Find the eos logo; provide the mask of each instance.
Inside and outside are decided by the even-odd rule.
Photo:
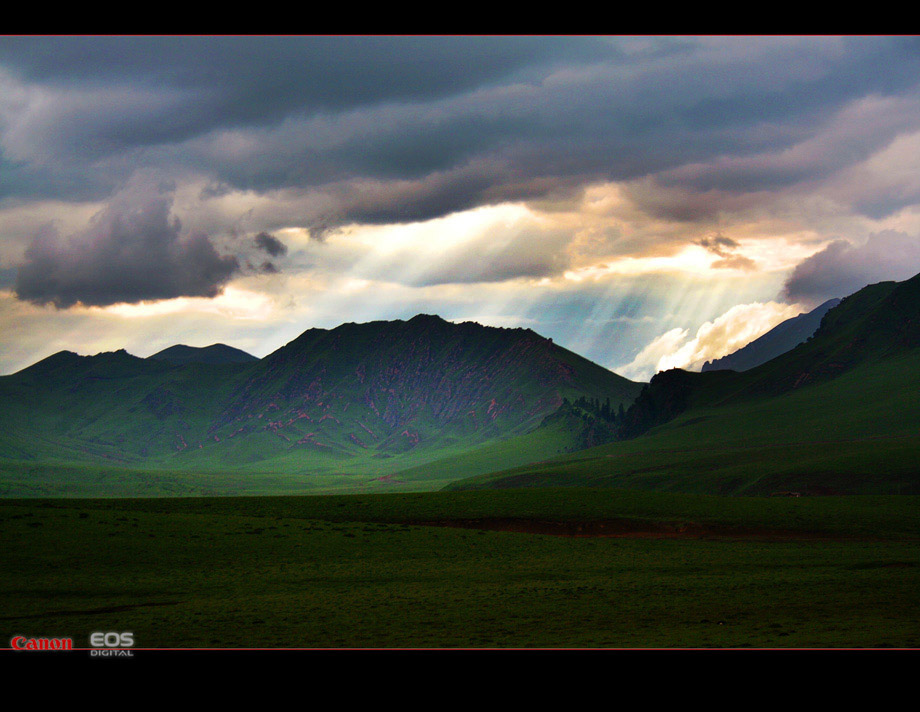
[[[134,634],[131,632],[95,632],[90,635],[90,643],[94,650],[91,650],[91,656],[98,657],[107,657],[120,656],[133,657],[132,651],[126,649],[134,646]]]

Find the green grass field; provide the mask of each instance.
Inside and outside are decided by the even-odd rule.
[[[471,448],[460,445],[440,449],[406,453],[396,458],[341,459],[298,461],[295,456],[249,465],[215,469],[213,463],[185,470],[66,461],[55,462],[0,460],[0,497],[152,497],[270,495],[428,491],[440,489],[459,479],[523,464],[557,455],[571,448],[573,431],[566,422],[556,422],[531,432]]]
[[[93,630],[133,630],[138,647],[276,646],[335,647],[461,647],[920,646],[920,497],[746,498],[580,489],[535,489],[383,495],[105,500],[0,500],[0,557],[5,575],[0,582],[0,634],[71,636],[82,648]],[[565,522],[570,533],[605,521],[625,532],[669,532],[668,536],[578,537],[486,530]]]

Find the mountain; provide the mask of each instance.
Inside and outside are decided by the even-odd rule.
[[[618,424],[620,441],[538,463],[466,479],[450,486],[457,488],[575,485],[662,489],[725,494],[826,493],[920,493],[920,403],[913,386],[920,381],[920,275],[901,283],[887,282],[871,285],[846,298],[826,313],[812,338],[771,361],[744,372],[718,371],[695,373],[675,369],[655,375]]]
[[[163,361],[179,365],[191,363],[216,364],[239,363],[250,363],[258,360],[258,358],[241,350],[219,343],[204,347],[193,347],[181,344],[169,347],[147,358],[152,360]]]
[[[701,371],[724,370],[745,371],[767,362],[787,352],[812,336],[818,328],[825,314],[840,303],[841,299],[830,299],[811,311],[786,320],[742,348],[724,357],[706,362]]]
[[[141,359],[121,351],[86,357],[63,351],[0,381],[0,460],[46,466],[55,463],[75,463],[88,467],[103,463],[114,468],[205,473],[246,472],[284,477],[290,488],[330,490],[343,486],[409,485],[393,474],[413,469],[415,481],[445,482],[470,471],[471,463],[514,465],[609,440],[611,428],[584,408],[609,411],[633,402],[641,387],[527,329],[492,328],[473,323],[453,324],[435,316],[419,315],[410,320],[341,325],[333,330],[311,329],[263,359],[247,363],[173,362],[155,358]],[[510,445],[516,437],[528,447]]]

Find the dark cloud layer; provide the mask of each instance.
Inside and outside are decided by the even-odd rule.
[[[265,192],[283,188],[334,193],[331,222],[416,220],[509,198],[535,198],[568,184],[641,177],[695,163],[702,167],[666,176],[668,181],[701,190],[764,190],[814,180],[864,157],[910,125],[904,117],[877,124],[855,115],[852,126],[873,125],[862,135],[839,128],[848,150],[827,149],[781,161],[772,157],[808,139],[843,107],[864,97],[915,94],[920,65],[917,40],[898,38],[354,38],[0,38],[0,67],[13,77],[30,121],[7,126],[0,165],[0,190],[10,195],[110,193],[138,161],[164,170],[195,170],[230,188]],[[360,189],[368,180],[386,184],[369,202]],[[408,195],[398,187],[402,181],[417,187]],[[83,169],[87,161],[96,162],[88,180]],[[898,114],[885,107],[877,115]]]
[[[749,271],[756,269],[756,263],[751,259],[735,252],[740,246],[738,242],[718,232],[717,234],[701,238],[694,243],[721,258],[712,263],[711,267],[715,269],[733,269]]]
[[[273,257],[283,256],[287,254],[288,250],[287,246],[280,240],[267,232],[260,232],[254,239],[255,246]]]
[[[70,110],[71,117],[78,120],[63,128],[70,134],[91,134],[78,150],[97,156],[137,147],[175,143],[218,129],[275,125],[288,116],[343,111],[390,102],[428,101],[490,85],[500,80],[537,79],[555,65],[595,61],[612,53],[608,42],[598,39],[516,37],[512,38],[328,37],[292,38],[250,37],[127,37],[49,38],[12,37],[0,39],[0,64],[25,81],[51,89],[126,90],[135,100],[104,116]]]
[[[180,222],[170,215],[171,203],[167,197],[158,196],[130,204],[114,203],[95,216],[86,230],[64,241],[50,225],[39,233],[26,251],[25,262],[18,270],[14,290],[19,299],[65,308],[78,304],[102,306],[118,303],[133,303],[184,296],[215,297],[240,266],[235,257],[219,255],[208,236],[201,233],[182,235]]]
[[[799,264],[784,285],[784,298],[791,302],[820,303],[830,298],[847,296],[869,284],[891,280],[900,281],[911,277],[920,272],[920,237],[908,235],[902,232],[887,230],[870,236],[865,244],[856,246],[844,240],[836,240],[821,251]]]
[[[739,244],[734,240],[719,233],[715,235],[702,238],[695,243],[713,253],[724,257],[727,251],[731,251],[738,248]]]
[[[183,234],[163,194],[119,197],[84,231],[67,239],[46,228],[30,245],[14,282],[18,298],[61,307],[216,294],[241,269],[235,258],[219,255],[208,235],[258,233],[242,250],[246,273],[277,273],[288,248],[271,231],[297,225],[319,241],[348,223],[407,223],[510,200],[578,205],[584,186],[613,180],[638,222],[651,218],[694,225],[677,237],[666,229],[661,239],[639,229],[636,240],[681,242],[742,215],[754,216],[779,195],[793,196],[806,213],[817,195],[844,212],[882,217],[916,201],[916,192],[877,181],[870,192],[858,172],[823,193],[821,184],[863,165],[898,137],[920,133],[920,42],[912,38],[771,37],[767,38],[440,38],[385,37],[227,38],[0,38],[0,202],[5,206],[50,198],[59,203],[109,200],[142,172],[175,182],[172,192],[194,185],[198,202],[182,200],[183,219],[199,221],[206,233]],[[462,283],[555,275],[570,264],[568,231],[480,247],[492,263],[469,268],[469,244],[441,253],[441,263],[414,269],[412,284]],[[837,242],[799,267],[786,286],[787,297],[800,301],[838,295],[905,263],[875,252],[907,253],[890,237],[875,237],[863,248]],[[716,256],[713,268],[752,270],[757,267],[732,238],[716,235],[696,242]]]
[[[593,38],[485,37],[318,37],[59,37],[45,38],[11,37],[0,40],[0,64],[8,66],[26,79],[56,85],[89,82],[173,87],[205,95],[200,100],[210,113],[199,111],[185,117],[176,117],[167,131],[180,135],[190,130],[200,130],[199,122],[210,128],[215,121],[231,126],[261,123],[294,111],[339,110],[382,102],[435,98],[473,89],[507,78],[537,79],[547,67],[591,62],[621,54],[607,40]]]

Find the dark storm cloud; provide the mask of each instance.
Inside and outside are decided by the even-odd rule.
[[[696,244],[720,256],[724,256],[727,252],[738,248],[739,244],[735,240],[720,234],[715,235],[702,238],[696,242]]]
[[[260,232],[254,239],[255,246],[273,257],[283,256],[287,254],[288,250],[287,246],[280,240],[267,232]]]
[[[844,240],[836,240],[822,250],[799,264],[784,285],[784,297],[790,302],[819,303],[831,298],[847,296],[869,284],[891,280],[901,281],[920,273],[920,238],[896,231],[887,230],[871,235],[865,244],[856,246]]]
[[[588,62],[618,54],[606,40],[589,38],[489,37],[342,37],[322,36],[297,38],[249,37],[170,37],[7,38],[0,42],[0,64],[9,65],[30,80],[59,83],[90,80],[112,82],[158,84],[199,90],[210,89],[227,103],[224,115],[234,122],[247,123],[295,108],[335,110],[371,103],[453,94],[517,74],[526,79],[536,67]]]
[[[711,167],[667,178],[698,192],[715,186],[734,191],[773,189],[819,178],[865,157],[917,122],[916,112],[876,112],[895,117],[884,122],[857,115],[830,137],[829,145],[807,146],[814,133],[849,103],[884,86],[909,87],[917,75],[902,71],[906,65],[920,71],[915,55],[901,45],[867,42],[822,55],[820,40],[811,47],[777,43],[775,56],[746,57],[737,45],[726,44],[741,53],[736,62],[693,50],[640,68],[620,59],[572,69],[576,76],[562,75],[538,85],[527,84],[459,95],[431,103],[389,106],[346,117],[324,146],[308,141],[313,125],[257,135],[250,160],[240,162],[235,150],[226,152],[221,145],[193,146],[184,154],[191,165],[209,165],[235,186],[255,190],[322,185],[361,176],[387,182],[413,180],[425,184],[427,209],[412,210],[414,201],[383,203],[377,214],[367,215],[345,195],[338,210],[348,219],[384,222],[426,217],[499,200],[502,195],[530,199],[568,181],[627,180],[693,163]],[[442,179],[474,165],[489,165],[489,171],[480,175],[466,174],[467,183]],[[788,160],[773,157],[804,142],[806,155]],[[760,82],[767,61],[777,61],[777,79]],[[722,178],[718,156],[738,156]],[[784,112],[766,117],[762,111],[781,99]],[[894,61],[897,82],[879,78]],[[734,111],[723,112],[725,102],[738,101]],[[709,106],[705,98],[720,95],[719,103]],[[763,126],[768,117],[775,125]]]
[[[298,38],[241,37],[41,38],[13,37],[0,40],[0,64],[27,81],[51,87],[131,87],[137,108],[130,105],[103,121],[97,116],[97,141],[81,148],[104,152],[119,148],[175,142],[216,129],[272,124],[291,114],[336,112],[379,103],[429,100],[474,89],[507,78],[536,79],[550,67],[562,63],[592,61],[611,54],[609,43],[598,39],[543,38],[320,37]],[[118,121],[118,113],[125,116],[136,111],[147,111],[146,119],[135,114],[136,122]],[[176,102],[181,102],[182,110],[173,112]]]
[[[756,268],[756,263],[751,259],[735,252],[740,247],[739,243],[727,236],[718,233],[712,236],[703,237],[694,243],[698,245],[721,258],[712,263],[711,267],[715,269],[733,269],[751,271]]]
[[[490,202],[488,194],[503,167],[490,163],[479,165],[468,165],[449,172],[431,174],[416,180],[401,180],[361,182],[346,182],[324,189],[335,207],[321,217],[317,229],[320,238],[338,225],[347,222],[369,223],[408,222],[422,221],[438,217],[476,205]]]
[[[154,196],[143,202],[113,203],[95,216],[86,230],[64,241],[50,225],[37,234],[25,254],[25,262],[19,267],[14,287],[17,298],[39,304],[51,304],[60,309],[78,304],[101,306],[187,296],[213,297],[219,294],[223,286],[240,267],[235,257],[219,255],[208,236],[200,233],[182,235],[180,222],[170,215],[171,201],[168,197]]]
[[[198,172],[225,188],[265,192],[281,189],[335,193],[334,205],[304,219],[334,225],[352,221],[382,222],[421,219],[500,200],[536,198],[567,184],[635,178],[692,164],[698,168],[666,178],[694,189],[757,190],[812,180],[860,159],[916,123],[908,110],[877,126],[856,116],[851,126],[870,126],[857,142],[846,130],[838,135],[854,149],[840,152],[834,144],[816,148],[817,154],[780,160],[770,157],[807,141],[841,109],[866,96],[892,97],[912,93],[920,72],[916,40],[893,38],[677,38],[11,38],[0,40],[0,82],[13,82],[9,109],[0,108],[0,148],[16,168],[0,175],[5,194],[107,192],[137,166]],[[91,183],[81,181],[78,169],[95,160]],[[368,181],[383,184],[370,199],[364,194]],[[407,181],[420,189],[416,194],[399,188]],[[723,156],[733,156],[731,165],[719,166]]]

